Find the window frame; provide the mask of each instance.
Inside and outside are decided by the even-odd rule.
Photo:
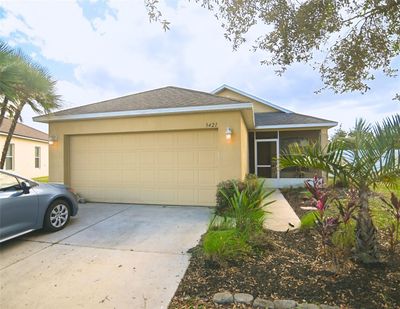
[[[34,151],[34,167],[38,169],[42,168],[41,167],[41,147],[39,146],[35,146]],[[38,156],[37,153],[37,149],[38,151]],[[36,164],[37,163],[39,164]]]
[[[7,152],[5,160],[5,170],[14,170],[15,168],[15,145],[14,143],[10,143]],[[11,168],[7,168],[7,162],[10,158],[11,160]],[[12,152],[11,153],[11,154],[8,153]]]

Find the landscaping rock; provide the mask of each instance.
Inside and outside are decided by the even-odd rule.
[[[300,304],[295,308],[302,309],[320,309],[320,307],[318,305],[306,303],[302,303],[304,304]]]
[[[254,298],[251,294],[243,293],[238,293],[234,294],[234,299],[235,303],[241,304],[245,304],[250,305]]]
[[[261,298],[256,298],[253,303],[253,308],[273,309],[274,309],[274,303],[272,301],[263,299]]]
[[[296,308],[297,304],[294,300],[275,300],[274,303],[274,308],[277,309],[292,309]]]
[[[320,309],[340,309],[340,307],[338,306],[333,306],[322,304],[320,305]]]
[[[316,210],[316,208],[311,206],[301,206],[299,207],[303,210]]]
[[[213,297],[213,302],[217,304],[229,304],[233,303],[234,299],[232,294],[228,292],[219,292],[221,293],[216,293]]]

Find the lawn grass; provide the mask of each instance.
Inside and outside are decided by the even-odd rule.
[[[377,194],[370,198],[370,207],[374,222],[377,228],[384,229],[388,228],[393,221],[393,217],[391,217],[388,211],[388,206],[385,205],[381,199],[382,198],[387,199],[385,200],[390,201],[391,192],[393,192],[396,196],[400,197],[400,180],[399,185],[393,188],[388,188],[384,186],[379,186],[373,191]]]
[[[35,181],[44,183],[48,183],[48,176],[40,176],[42,177],[31,178]]]

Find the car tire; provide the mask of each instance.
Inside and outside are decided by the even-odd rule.
[[[67,224],[70,218],[70,206],[65,200],[59,199],[52,202],[48,208],[45,215],[44,222],[44,229],[50,232],[55,232],[60,230],[64,228]]]

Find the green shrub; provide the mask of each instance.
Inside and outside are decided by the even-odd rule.
[[[257,176],[253,174],[247,174],[243,181],[236,179],[232,179],[220,182],[217,186],[215,215],[224,216],[228,211],[230,207],[229,199],[235,194],[235,185],[239,189],[239,193],[246,189],[250,192],[256,191],[260,182]],[[227,200],[226,195],[228,198]]]
[[[240,258],[251,252],[251,247],[247,243],[245,237],[241,235],[234,229],[230,229],[228,230],[209,230],[206,234],[203,240],[203,252],[207,258],[219,262],[234,260]]]
[[[222,182],[218,185],[217,202],[217,206],[216,213],[209,225],[208,231],[204,237],[203,242],[203,253],[210,259],[217,261],[224,261],[237,258],[256,250],[263,250],[271,245],[266,240],[266,234],[263,230],[263,226],[266,213],[264,207],[273,202],[266,202],[266,198],[274,191],[267,193],[264,188],[264,182],[259,181],[257,177],[253,175],[248,175],[243,182],[236,180],[230,180]]]
[[[222,193],[229,202],[230,207],[227,212],[227,216],[234,218],[236,223],[236,228],[240,234],[241,233],[248,235],[252,233],[261,231],[263,229],[263,225],[266,214],[264,207],[273,202],[266,202],[266,198],[274,191],[267,193],[264,188],[264,182],[257,182],[254,187],[246,187],[244,190],[240,191],[238,187],[234,184],[234,192],[233,196],[229,196],[222,192]]]
[[[240,193],[246,187],[245,182],[239,181],[241,180],[232,179],[230,180],[222,181],[217,185],[216,202],[215,214],[222,216],[226,214],[230,207],[229,200],[234,194],[235,192],[235,186],[239,189]],[[226,197],[227,195],[228,199]]]
[[[355,245],[356,237],[355,233],[356,225],[354,221],[351,221],[346,224],[342,223],[338,226],[337,230],[333,233],[332,238],[332,242],[338,249],[343,250],[343,251],[348,253]]]
[[[208,227],[208,230],[226,230],[235,228],[236,224],[236,220],[234,218],[226,216],[222,217],[223,216],[214,215]]]
[[[311,211],[309,212],[308,212],[301,217],[301,229],[312,229],[316,227],[317,225],[317,220],[320,216],[319,212],[317,211]]]
[[[247,174],[245,177],[244,183],[246,188],[251,191],[253,191],[257,190],[258,186],[260,182],[259,178],[255,175],[253,174]]]

